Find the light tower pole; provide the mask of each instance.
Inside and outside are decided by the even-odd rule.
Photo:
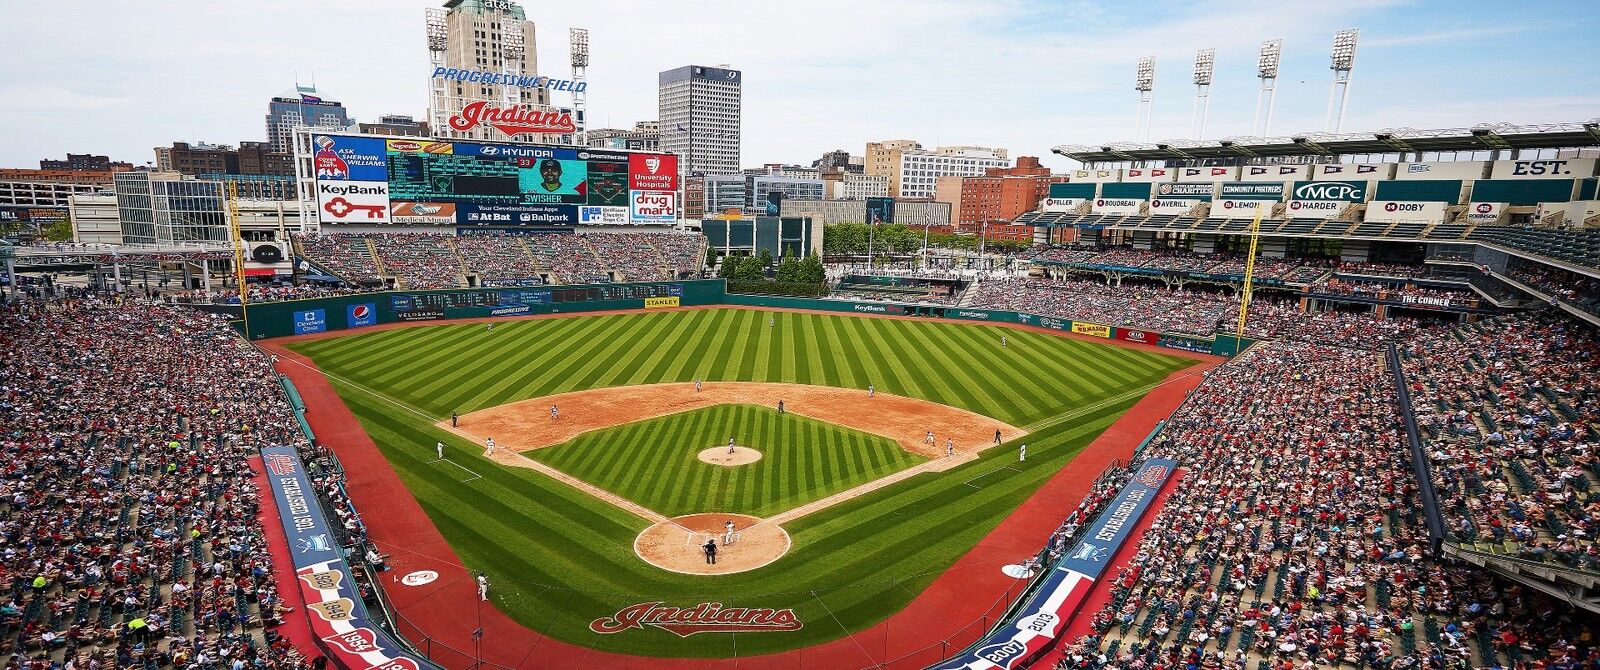
[[[1348,93],[1358,37],[1358,29],[1343,29],[1335,34],[1332,48],[1330,69],[1334,71],[1327,113],[1326,127],[1331,132],[1340,132],[1348,101]]]
[[[572,80],[575,85],[586,81],[586,72],[590,61],[589,38],[587,29],[573,27],[569,30],[570,60]],[[576,86],[572,96],[574,113],[577,118],[577,131],[573,140],[577,146],[587,146],[586,133],[586,87]]]
[[[1260,86],[1252,132],[1258,137],[1267,135],[1275,102],[1276,86],[1281,60],[1282,39],[1263,41],[1258,56],[1258,75]]]
[[[1192,137],[1197,140],[1203,139],[1207,122],[1210,92],[1213,76],[1215,53],[1215,49],[1208,48],[1197,51],[1194,67],[1194,76],[1193,80],[1196,87],[1196,93],[1194,119],[1194,126],[1192,130]]]
[[[1152,56],[1139,59],[1136,71],[1136,85],[1135,90],[1139,93],[1138,112],[1136,116],[1136,134],[1143,140],[1148,140],[1153,106],[1152,97],[1154,78],[1155,60]]]

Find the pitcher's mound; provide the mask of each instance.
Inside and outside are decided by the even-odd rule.
[[[738,573],[762,567],[775,561],[787,552],[791,545],[788,533],[775,523],[761,523],[760,517],[726,513],[706,513],[681,516],[650,526],[635,539],[634,547],[637,555],[648,563],[663,569],[684,574],[711,575]],[[716,564],[707,563],[704,546],[709,539],[715,539],[717,547]],[[735,542],[729,546],[724,544],[727,521],[735,523]]]
[[[698,459],[709,464],[731,467],[752,463],[762,458],[762,453],[754,449],[740,446],[735,446],[731,454],[726,446],[705,449],[698,453]]]

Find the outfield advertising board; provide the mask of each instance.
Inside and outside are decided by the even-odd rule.
[[[953,658],[930,667],[940,670],[1009,670],[1022,667],[1064,632],[1066,622],[1078,611],[1098,580],[1102,578],[1116,554],[1151,508],[1159,492],[1176,471],[1177,462],[1167,459],[1148,459],[1138,469],[1073,548],[1052,565],[1037,588],[1011,619],[1000,624],[990,633]]]
[[[375,303],[359,303],[346,306],[346,328],[354,328],[370,326],[377,324],[377,317]]]
[[[294,334],[299,335],[325,332],[327,330],[326,309],[312,309],[294,312],[293,321]]]
[[[1369,183],[1365,181],[1330,181],[1295,181],[1290,194],[1290,200],[1286,208],[1286,216],[1294,218],[1329,218],[1339,214],[1352,204],[1366,201],[1369,189]]]
[[[1077,321],[1073,321],[1071,327],[1071,332],[1101,338],[1111,338],[1111,327],[1104,325]]]
[[[1153,345],[1157,344],[1158,334],[1149,331],[1117,327],[1115,330],[1115,335],[1118,340],[1136,343]]]
[[[324,224],[355,224],[568,226],[581,222],[598,225],[665,222],[677,219],[678,158],[670,154],[629,152],[560,146],[373,137],[330,133],[315,135],[312,161],[319,221]],[[652,212],[634,216],[638,193],[651,194]],[[614,209],[579,210],[584,207],[621,209],[624,215],[619,219]],[[670,195],[666,203],[657,194]]]

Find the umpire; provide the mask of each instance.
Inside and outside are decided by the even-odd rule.
[[[708,564],[716,564],[717,546],[714,538],[710,538],[703,548],[707,565]]]

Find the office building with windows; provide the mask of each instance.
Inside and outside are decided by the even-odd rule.
[[[294,89],[275,96],[269,101],[269,108],[266,118],[266,135],[271,152],[286,156],[292,153],[292,132],[295,127],[303,126],[331,130],[342,130],[350,128],[355,122],[348,114],[342,104],[323,95],[313,86],[296,85]]]
[[[690,65],[659,73],[658,103],[661,151],[678,154],[681,174],[732,175],[740,173],[742,100],[742,73],[726,66],[713,67]]]

